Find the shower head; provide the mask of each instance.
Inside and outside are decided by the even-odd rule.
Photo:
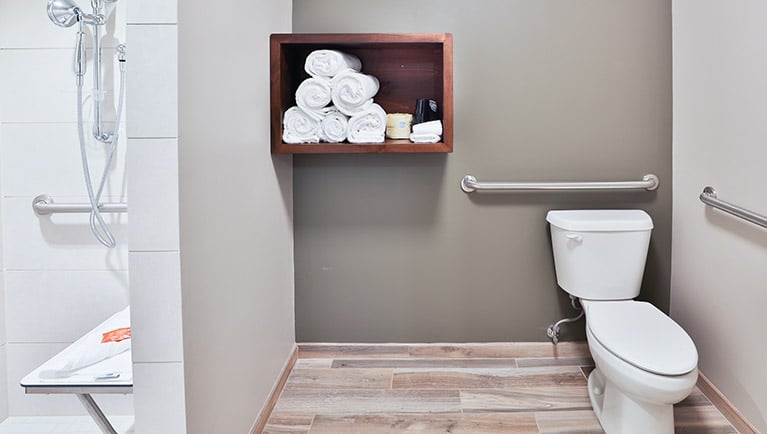
[[[53,23],[61,27],[69,27],[76,23],[80,18],[81,20],[83,14],[79,7],[71,0],[48,0],[47,13]]]

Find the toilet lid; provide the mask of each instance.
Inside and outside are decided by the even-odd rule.
[[[587,310],[587,326],[596,339],[609,351],[626,362],[646,371],[661,375],[682,375],[690,372],[697,367],[698,356],[696,348],[691,338],[680,326],[653,305],[645,302],[620,301],[590,303]]]

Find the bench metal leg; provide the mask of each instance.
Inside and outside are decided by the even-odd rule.
[[[118,434],[94,400],[90,394],[77,394],[77,396],[90,415],[104,434]]]

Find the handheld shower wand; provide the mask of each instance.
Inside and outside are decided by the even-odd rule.
[[[74,54],[74,69],[77,93],[77,125],[84,179],[91,206],[89,222],[91,233],[105,246],[111,248],[117,244],[99,209],[99,204],[114,156],[118,142],[125,87],[125,45],[121,44],[117,47],[120,76],[120,89],[113,130],[109,133],[103,132],[103,117],[102,108],[103,98],[101,70],[101,44],[99,28],[105,24],[106,20],[103,10],[105,3],[113,3],[118,0],[91,0],[92,14],[85,13],[71,0],[48,0],[47,13],[53,23],[62,27],[70,27],[78,22],[78,29]],[[94,87],[93,91],[94,109],[94,123],[93,138],[109,146],[108,153],[97,189],[95,189],[91,179],[86,149],[83,114],[83,84],[87,66],[87,57],[84,28],[85,24],[93,26],[94,51]]]

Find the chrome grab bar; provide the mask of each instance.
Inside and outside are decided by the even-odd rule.
[[[659,185],[659,178],[653,174],[647,174],[639,181],[580,182],[479,182],[474,176],[466,175],[461,181],[461,188],[464,192],[469,193],[476,191],[520,191],[543,190],[606,190],[629,189],[645,189],[649,191],[657,189]]]
[[[703,203],[717,209],[755,224],[764,228],[767,228],[767,217],[719,199],[714,188],[710,186],[706,186],[699,197]]]
[[[55,203],[52,197],[48,195],[39,195],[32,200],[32,208],[37,215],[49,215],[55,213],[89,213],[91,210],[91,205],[88,203]],[[103,213],[124,213],[128,211],[126,203],[103,203],[99,205],[99,210]]]

